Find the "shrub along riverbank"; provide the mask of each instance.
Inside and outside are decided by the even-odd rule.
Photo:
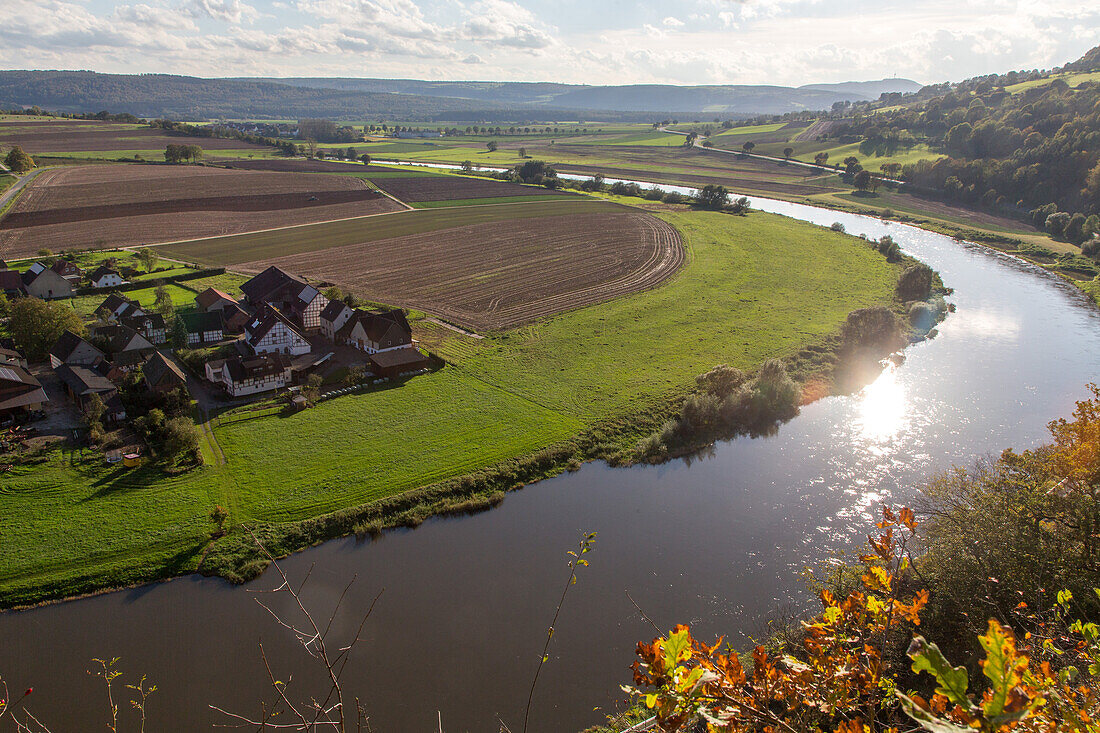
[[[279,555],[340,534],[377,531],[386,525],[415,525],[431,514],[477,510],[499,501],[504,492],[599,457],[620,463],[638,458],[637,445],[676,415],[699,375],[722,363],[751,374],[769,359],[784,359],[792,376],[801,380],[833,366],[839,328],[853,309],[896,303],[893,291],[901,268],[856,238],[778,216],[755,213],[743,218],[704,211],[660,214],[682,232],[690,258],[679,274],[657,289],[569,313],[526,327],[476,340],[423,321],[417,330],[423,344],[450,361],[444,369],[378,390],[333,399],[301,413],[213,424],[215,436],[227,458],[226,465],[208,465],[175,478],[102,466],[101,456],[51,452],[41,465],[22,467],[0,478],[6,510],[0,521],[6,551],[0,557],[0,603],[8,607],[195,571],[204,555],[201,570],[236,579],[251,577],[263,568],[240,529],[209,543],[214,526],[207,518],[216,504],[228,510],[227,529],[248,521]]]

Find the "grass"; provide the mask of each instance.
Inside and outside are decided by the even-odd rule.
[[[0,173],[0,193],[2,193],[13,184],[17,180],[16,177],[5,173]]]
[[[93,315],[95,311],[109,295],[111,291],[106,291],[93,295],[78,296],[71,299],[72,306],[77,312],[88,316]],[[195,291],[173,283],[165,284],[174,305],[178,309],[186,309],[194,306]],[[121,294],[131,300],[136,301],[147,308],[152,308],[155,301],[155,295],[156,285],[151,287],[122,292]],[[194,287],[193,283],[187,282],[188,287]]]
[[[440,201],[409,201],[409,205],[417,209],[427,209],[451,207],[480,206],[480,205],[551,201],[562,201],[562,196],[550,194],[536,195],[509,196],[469,199],[448,200]]]
[[[1100,71],[1077,73],[1064,73],[1052,75],[1046,78],[1023,82],[1005,87],[1005,90],[1012,94],[1016,94],[1025,91],[1029,89],[1047,85],[1056,79],[1061,79],[1067,83],[1071,88],[1075,87],[1084,82],[1089,82],[1100,81]]]
[[[212,238],[190,242],[157,246],[165,256],[189,262],[219,265],[227,265],[263,260],[278,256],[317,251],[328,248],[487,222],[502,221],[620,209],[601,201],[580,198],[563,200],[559,195],[558,200],[406,211],[352,219],[291,227],[272,231]]]
[[[789,354],[835,330],[851,309],[889,299],[897,271],[858,239],[772,215],[754,212],[748,217],[686,212],[661,214],[682,232],[691,257],[681,272],[663,287],[570,313],[521,329],[475,340],[427,323],[416,323],[417,335],[453,362],[440,371],[372,392],[338,397],[297,415],[214,421],[215,437],[228,459],[226,466],[208,465],[172,479],[146,469],[130,472],[105,467],[97,458],[74,461],[55,450],[45,464],[0,475],[5,510],[0,519],[6,552],[0,553],[0,597],[4,606],[194,570],[208,524],[205,517],[216,503],[229,509],[231,521],[289,522],[390,497],[562,443],[583,432],[661,405],[690,388],[696,375],[723,361],[749,370],[768,357]],[[289,544],[313,542],[305,532]],[[82,527],[76,538],[64,528]]]

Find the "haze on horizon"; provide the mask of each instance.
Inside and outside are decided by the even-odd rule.
[[[205,76],[379,77],[448,80],[550,81],[593,84],[669,83],[676,84],[771,84],[792,86],[899,76],[928,84],[1015,69],[1049,68],[1076,58],[1100,42],[1100,6],[1074,0],[884,0],[871,6],[850,0],[686,0],[676,3],[563,0],[6,0],[0,4],[0,69],[84,69],[115,73],[166,73]]]

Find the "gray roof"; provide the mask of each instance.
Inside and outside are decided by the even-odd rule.
[[[112,392],[116,391],[115,385],[103,376],[96,372],[82,366],[76,365],[63,364],[55,369],[56,374],[69,388],[75,394],[79,396]]]
[[[101,356],[105,356],[101,351],[81,337],[70,331],[65,331],[50,350],[50,355],[55,357],[65,363],[81,345],[85,345],[90,348]]]

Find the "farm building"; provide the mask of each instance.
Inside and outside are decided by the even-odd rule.
[[[371,353],[369,357],[372,372],[376,375],[390,378],[427,368],[430,364],[428,357],[424,356],[418,349],[410,345],[403,347]]]
[[[142,366],[143,377],[149,390],[156,393],[164,393],[182,388],[186,390],[187,378],[182,369],[172,360],[159,352],[154,352]]]
[[[116,270],[106,265],[101,265],[88,276],[92,287],[99,288],[116,287],[125,283],[125,281],[120,273]]]
[[[329,302],[322,311],[320,315],[320,326],[322,334],[331,341],[335,342],[338,331],[350,319],[354,312],[352,308],[342,301],[336,300]]]
[[[15,366],[27,369],[29,365],[27,359],[19,352],[13,349],[4,348],[0,347],[0,365],[7,366]]]
[[[113,321],[123,318],[146,315],[140,304],[125,297],[117,293],[111,293],[96,310],[96,313],[104,313],[107,319]]]
[[[402,309],[392,309],[381,311],[368,311],[356,310],[337,332],[337,340],[371,354],[392,349],[411,347],[415,344],[411,337],[411,328]]]
[[[79,267],[73,263],[68,261],[59,259],[53,263],[50,269],[74,285],[78,284],[84,276],[84,271]]]
[[[56,369],[64,364],[93,365],[97,360],[105,358],[105,354],[86,340],[70,331],[65,331],[50,350],[50,362],[52,367]]]
[[[25,368],[15,365],[1,365],[0,370],[0,417],[6,417],[16,414],[40,408],[48,399],[37,379],[27,372]]]
[[[154,345],[145,337],[133,329],[121,324],[113,324],[104,326],[95,327],[90,333],[90,338],[93,343],[108,355],[111,362],[116,366],[125,371],[130,371],[138,367],[155,349]]]
[[[315,288],[309,285],[303,280],[289,274],[274,265],[242,284],[241,289],[247,303],[257,308],[269,303],[294,320],[305,330],[321,329],[320,315],[329,300]]]
[[[268,304],[246,328],[246,336],[248,345],[254,354],[278,353],[296,356],[311,352],[311,345],[296,325],[274,306]]]
[[[291,361],[288,356],[276,353],[244,357],[236,357],[208,362],[205,366],[206,377],[210,381],[223,387],[230,396],[239,397],[282,388],[291,383]]]
[[[187,331],[187,345],[191,346],[217,343],[223,340],[224,332],[221,313],[217,311],[199,312],[185,313],[178,316],[182,321]]]
[[[43,299],[68,298],[73,296],[73,288],[70,282],[40,262],[36,262],[22,275],[23,287],[28,295]]]
[[[244,331],[252,316],[235,302],[231,304],[225,304],[220,310],[223,321],[223,328],[226,333],[233,334],[239,334]]]
[[[195,299],[197,310],[204,312],[221,309],[227,305],[236,305],[236,300],[229,295],[218,289],[211,287],[198,294]]]
[[[55,370],[69,396],[74,400],[82,411],[86,410],[92,395],[98,395],[106,407],[106,412],[104,416],[106,422],[118,422],[125,419],[126,413],[114,384],[105,377],[95,371],[79,365],[62,364]]]
[[[162,314],[152,313],[145,315],[123,316],[118,319],[119,323],[132,329],[143,336],[155,345],[164,345],[167,340],[167,328]]]
[[[19,272],[12,270],[4,270],[0,272],[0,290],[4,293],[6,297],[11,298],[26,294],[22,278]]]

